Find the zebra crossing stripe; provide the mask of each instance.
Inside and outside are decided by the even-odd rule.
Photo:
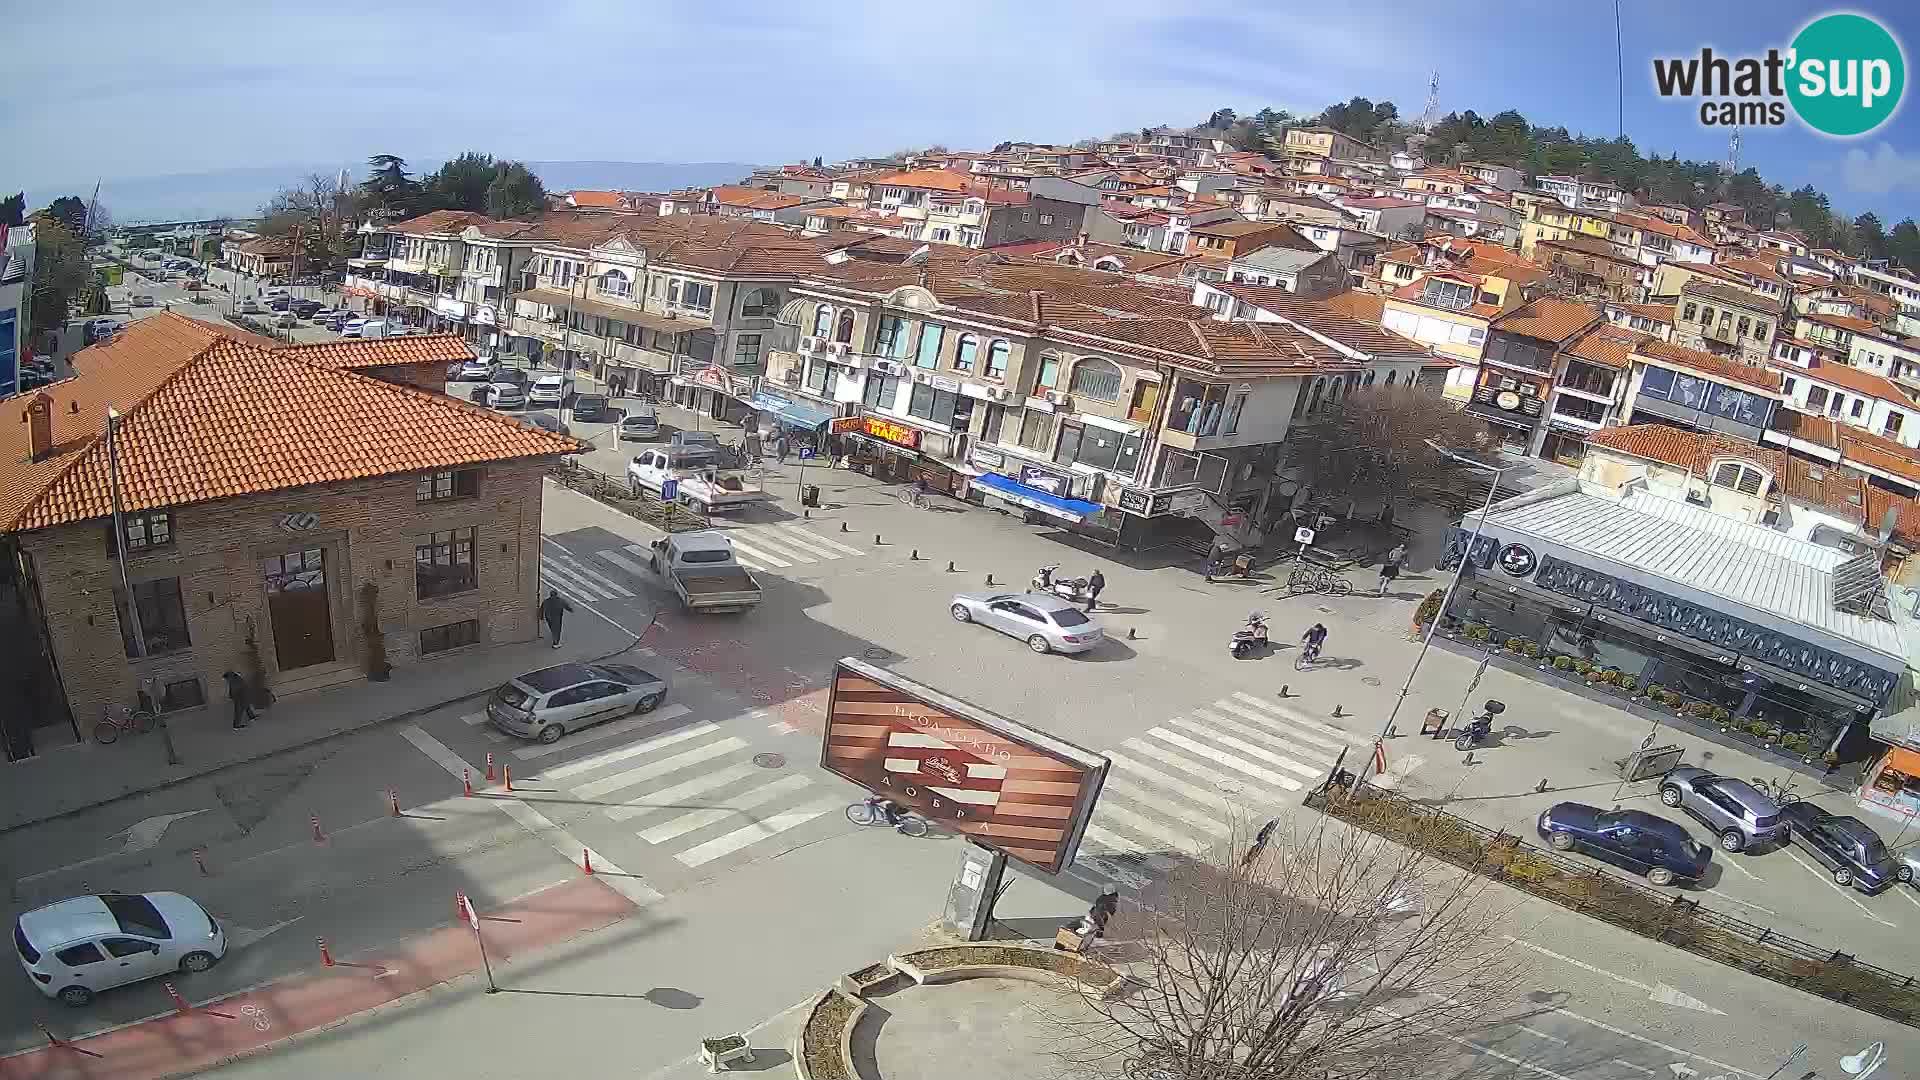
[[[675,858],[686,866],[695,867],[797,826],[839,808],[837,797],[835,802],[814,804],[782,812],[676,854]]]
[[[776,535],[749,533],[736,529],[728,531],[737,546],[741,544],[743,539],[750,542],[749,548],[757,544],[766,557],[780,557],[799,563],[811,563],[821,558],[820,553],[800,545],[789,542]]]
[[[1112,791],[1121,793],[1130,801],[1142,804],[1167,816],[1177,819],[1213,835],[1221,837],[1227,836],[1231,830],[1229,826],[1216,818],[1211,818],[1175,801],[1160,798],[1139,785],[1110,773],[1104,785],[1103,792]]]
[[[1268,745],[1309,762],[1324,766],[1321,771],[1331,767],[1334,759],[1318,747],[1305,747],[1286,737],[1276,736],[1268,732],[1239,723],[1225,716],[1206,709],[1195,709],[1193,715],[1225,730],[1230,731],[1249,739],[1262,740]]]
[[[1303,785],[1294,779],[1251,764],[1222,751],[1161,727],[1156,727],[1149,730],[1147,734],[1198,756],[1254,778],[1264,783],[1294,791],[1302,790]]]
[[[576,560],[562,556],[546,556],[553,559],[564,560],[565,569],[606,590],[614,597],[632,596],[632,592],[619,583],[602,575]]]
[[[719,731],[718,727],[710,722],[701,721],[637,743],[607,751],[573,762],[543,770],[540,779],[551,781],[595,770],[613,763],[649,753],[661,747]]]
[[[638,729],[667,722],[690,713],[691,709],[683,704],[675,703],[648,714],[631,716],[615,721],[602,723],[557,742],[514,751],[514,756],[521,760],[534,760],[566,752],[588,744],[605,741]]]
[[[651,576],[651,571],[649,567],[633,561],[615,550],[602,550],[594,553],[601,559],[629,573],[639,576]]]
[[[681,769],[735,750],[745,749],[748,743],[736,737],[728,737],[717,741],[573,788],[572,794],[583,799],[592,799]]]
[[[631,802],[625,805],[607,808],[604,815],[612,821],[623,821],[672,807],[678,801],[740,781],[761,771],[758,767],[747,760],[716,772],[703,775],[681,784],[647,793],[648,803]]]
[[[613,599],[581,581],[549,557],[542,556],[541,565],[542,574],[550,588],[554,588],[576,601],[585,602]]]
[[[1116,751],[1106,753],[1109,759],[1115,767],[1129,774],[1136,774],[1154,786],[1175,792],[1200,805],[1225,810],[1235,802],[1234,798],[1221,790],[1203,788],[1172,776]],[[1118,775],[1110,772],[1108,784]]]
[[[726,805],[696,810],[683,814],[636,834],[645,842],[656,845],[722,821],[811,785],[812,781],[806,775],[794,774],[734,798]]]
[[[1206,725],[1184,718],[1176,718],[1169,721],[1173,726],[1180,727],[1272,765],[1285,769],[1310,780],[1319,780],[1324,770],[1301,763],[1230,735],[1211,730]]]
[[[791,565],[790,561],[772,556],[738,540],[733,540],[733,546],[737,552],[743,552],[756,561],[770,564],[774,567],[785,567]],[[809,562],[813,559],[805,559],[800,561]]]
[[[1347,746],[1345,742],[1331,739],[1303,727],[1247,707],[1229,699],[1221,699],[1209,707],[1244,719],[1265,729],[1302,743],[1311,743],[1320,749],[1314,752],[1336,755]]]
[[[1123,745],[1136,753],[1215,785],[1217,789],[1229,798],[1243,797],[1249,800],[1257,799],[1259,806],[1282,806],[1288,801],[1286,797],[1274,791],[1255,786],[1244,777],[1232,777],[1158,745],[1139,738],[1126,740]],[[1283,785],[1277,785],[1283,790],[1292,790]]]
[[[1107,819],[1107,824],[1110,828],[1117,824],[1132,832],[1158,842],[1167,850],[1178,853],[1193,854],[1199,846],[1190,837],[1166,827],[1118,802],[1103,804],[1098,812]]]
[[[1351,733],[1313,719],[1288,707],[1268,703],[1243,692],[1234,692],[1233,697],[1268,711],[1298,726],[1312,730],[1357,747],[1367,748],[1372,746],[1372,739]]]
[[[754,528],[746,530],[750,538],[760,542],[783,545],[810,552],[830,560],[848,556],[860,557],[864,552],[811,533],[802,528],[795,527],[782,529],[764,528]]]
[[[1108,830],[1096,823],[1090,822],[1084,830],[1084,837],[1094,841],[1109,853],[1124,856],[1137,856],[1147,866],[1157,871],[1166,872],[1178,866],[1176,861],[1166,856],[1146,851],[1132,841]]]
[[[479,726],[488,723],[490,716],[484,711],[461,715],[461,720],[466,724],[472,726]]]

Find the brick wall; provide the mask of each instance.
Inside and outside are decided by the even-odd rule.
[[[529,461],[484,467],[477,497],[425,503],[415,501],[417,475],[409,474],[182,507],[174,511],[172,546],[128,557],[129,576],[133,583],[177,576],[191,644],[178,651],[131,661],[126,655],[113,594],[118,583],[105,520],[27,533],[19,537],[47,610],[47,630],[67,697],[82,731],[89,730],[107,704],[132,705],[144,675],[162,686],[171,681],[199,678],[212,715],[224,716],[227,705],[220,675],[228,669],[249,672],[245,641],[253,633],[269,683],[283,685],[317,670],[304,667],[280,674],[261,562],[270,556],[319,547],[325,551],[328,604],[335,661],[365,671],[362,586],[374,583],[389,662],[397,667],[419,662],[419,630],[469,619],[478,620],[481,644],[529,640],[537,630],[542,480],[547,463]],[[477,589],[435,599],[417,599],[413,571],[416,539],[434,531],[476,527]],[[314,514],[312,528],[293,534],[279,527],[288,514]]]

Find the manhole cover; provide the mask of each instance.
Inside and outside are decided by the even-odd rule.
[[[867,659],[877,661],[888,659],[891,655],[890,651],[886,649],[877,647],[864,649],[863,656]]]
[[[1381,685],[1381,679],[1371,676],[1366,676],[1362,678],[1363,684],[1371,686],[1377,686]]]
[[[784,755],[777,753],[761,753],[755,755],[752,759],[753,764],[764,769],[777,769],[783,767],[787,763]]]
[[[1316,605],[1316,610],[1322,613],[1329,614],[1335,614],[1334,609],[1331,608],[1325,605]]]

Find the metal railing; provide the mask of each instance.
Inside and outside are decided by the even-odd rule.
[[[1808,942],[1701,906],[1689,893],[1658,890],[1588,863],[1583,863],[1386,790],[1362,783],[1354,793],[1330,779],[1308,794],[1307,805],[1370,832],[1416,848],[1434,858],[1657,941],[1908,1026],[1920,1027],[1920,980],[1858,960],[1851,954]]]

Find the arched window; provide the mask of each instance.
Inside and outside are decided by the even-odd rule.
[[[1062,363],[1062,359],[1057,353],[1047,352],[1040,355],[1035,382],[1035,394],[1048,390],[1058,388]]]
[[[971,372],[974,368],[978,346],[977,338],[971,334],[961,334],[957,341],[955,357],[953,366],[956,370],[964,372]]]
[[[1308,404],[1308,412],[1317,411],[1322,403],[1322,397],[1325,390],[1325,378],[1316,376],[1312,384]]]
[[[835,330],[834,341],[844,343],[851,343],[854,331],[854,315],[851,310],[841,311]]]
[[[985,372],[985,377],[1004,380],[1006,376],[1010,349],[1009,343],[1004,340],[994,340],[989,346]]]
[[[1083,395],[1100,401],[1114,402],[1119,401],[1122,375],[1120,368],[1112,362],[1096,357],[1088,357],[1078,362],[1073,370],[1070,385],[1070,393],[1077,396]]]
[[[828,305],[823,304],[816,306],[812,329],[812,336],[819,338],[825,338],[832,326],[832,308]]]
[[[1376,374],[1373,370],[1369,370],[1365,374],[1362,384],[1365,387],[1370,387],[1374,383]]]
[[[772,318],[778,313],[781,303],[779,290],[772,288],[761,288],[748,293],[742,303],[741,315],[745,318]]]
[[[1395,385],[1397,373],[1397,370],[1389,370],[1385,382],[1386,386],[1391,387]]]
[[[610,269],[601,275],[596,285],[598,293],[619,297],[632,297],[632,280],[620,270]]]

